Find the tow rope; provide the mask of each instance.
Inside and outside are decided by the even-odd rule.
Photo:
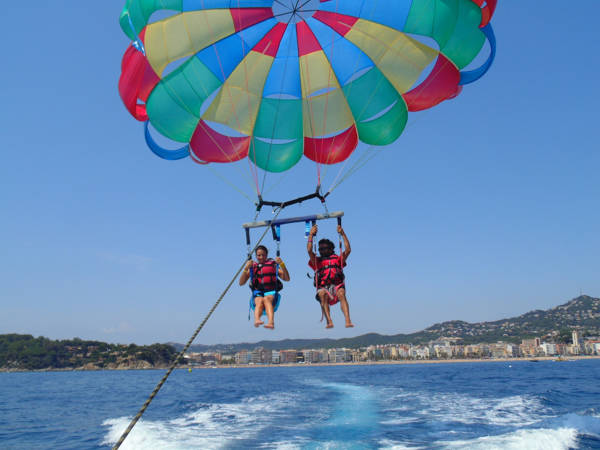
[[[128,426],[112,449],[115,450],[119,449],[122,444],[146,410],[152,401],[193,342],[206,323],[214,312],[245,267],[248,259],[246,258],[225,289],[219,297],[202,322],[198,327],[181,352],[177,356],[171,366],[140,409]],[[251,253],[252,254],[261,243],[269,231],[269,226],[265,231],[257,242]],[[273,220],[275,220],[284,208],[278,207]]]

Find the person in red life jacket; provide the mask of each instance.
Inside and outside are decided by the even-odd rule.
[[[309,266],[315,270],[315,285],[317,288],[316,300],[320,302],[322,312],[327,321],[326,328],[333,328],[333,324],[330,313],[330,305],[334,305],[339,302],[345,318],[347,328],[354,326],[351,320],[344,281],[345,277],[343,271],[348,257],[351,252],[350,243],[341,225],[338,225],[337,231],[342,236],[345,248],[341,256],[334,253],[335,247],[332,241],[325,239],[321,239],[318,244],[318,248],[320,256],[317,257],[313,251],[313,240],[319,228],[315,224],[310,231],[307,245],[307,249],[309,257]]]
[[[290,281],[290,276],[284,263],[279,256],[274,260],[268,258],[268,251],[266,247],[261,245],[257,247],[255,254],[257,261],[249,260],[246,265],[240,277],[239,282],[240,286],[245,284],[251,278],[251,283],[250,287],[253,293],[253,307],[255,320],[254,324],[256,328],[265,323],[260,319],[265,311],[269,322],[263,326],[266,328],[274,330],[274,313],[279,303],[280,295],[278,291],[282,289],[280,279],[286,281]]]

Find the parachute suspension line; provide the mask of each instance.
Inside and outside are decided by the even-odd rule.
[[[314,119],[314,111],[311,103],[308,96],[304,97],[305,94],[304,89],[304,83],[302,87],[303,103],[303,113],[305,108],[305,103],[308,104],[308,118],[311,136],[315,136]],[[306,63],[302,73],[302,65],[300,65],[301,73],[301,84],[303,78],[305,78],[308,91],[306,94],[312,92],[310,76],[310,72]],[[320,168],[321,164],[316,160],[317,174],[317,193],[320,189],[321,183],[321,172]],[[297,0],[296,5],[294,9],[296,9],[299,2],[299,0]],[[304,140],[303,144],[305,145],[306,139],[303,138]]]
[[[152,401],[182,358],[206,323],[212,315],[232,286],[246,265],[248,259],[244,259],[242,264],[210,310],[180,353],[178,354],[166,373],[150,395],[136,415],[132,420],[117,442],[111,450],[118,450],[131,431],[142,416]],[[254,248],[250,253],[254,252],[267,235],[269,228],[267,227]],[[275,218],[280,214],[283,208],[278,208]]]
[[[351,158],[345,160],[333,181],[330,188],[327,192],[329,193],[333,192],[334,186],[338,186],[336,184],[337,180],[341,177]],[[370,102],[373,98],[377,92],[379,88],[383,82],[383,78],[377,82],[377,84],[371,93],[368,100],[363,107],[363,108],[358,117],[362,117],[368,106]],[[346,136],[342,145],[345,145],[346,142],[349,137],[350,136]],[[348,96],[352,91],[352,85],[351,85],[348,92]],[[358,65],[358,57],[356,58],[355,69]],[[374,146],[372,144],[369,149]]]
[[[171,97],[172,98],[178,100],[178,104],[187,111],[190,115],[194,116],[198,116],[198,112],[194,112],[189,108],[184,100],[170,87],[168,83],[166,83],[163,85]],[[233,162],[230,157],[223,149],[221,145],[211,136],[210,138],[213,144],[229,161],[230,163]],[[244,180],[248,183],[250,187],[254,189],[251,181],[249,181],[246,174],[242,171],[238,169],[239,172]],[[184,26],[188,35],[190,34],[185,21],[183,22]],[[231,137],[228,136],[231,145],[232,144]],[[210,94],[205,89],[204,90],[205,94]],[[191,86],[194,91],[195,91],[195,87]]]
[[[258,198],[261,194],[261,190],[259,187],[258,175],[258,171],[256,167],[256,153],[254,141],[251,137],[250,143],[248,159],[248,163],[249,167],[254,179],[255,185],[255,192]],[[254,153],[254,162],[250,157],[250,152]]]
[[[266,190],[263,194],[268,194],[272,192],[275,188],[279,187],[279,186],[283,181],[285,179],[289,176],[289,174],[286,170],[283,175],[281,175],[277,181]]]
[[[360,118],[368,106],[371,100],[374,96],[383,80],[379,80],[379,81],[375,89],[373,89],[370,95],[369,101],[366,102],[361,113],[357,116]],[[341,175],[348,163],[350,158],[347,158],[342,165],[339,170],[331,186],[333,186],[337,180]],[[354,63],[354,68],[353,73],[356,73],[360,59],[360,54],[362,53],[357,53]],[[347,133],[341,145],[342,147],[346,145],[346,143],[351,136]],[[372,16],[376,6],[377,6],[378,0],[375,0],[373,5],[371,9],[370,16]],[[351,83],[347,96],[351,95],[352,90],[353,86]],[[336,14],[339,7],[339,0],[336,0]],[[332,56],[333,54],[333,50],[335,40],[332,43]],[[364,6],[364,1],[361,7],[361,16],[362,14],[362,9]],[[328,169],[327,167],[325,172],[324,177],[326,176]],[[331,189],[326,193],[329,194],[333,191]],[[335,137],[333,142],[335,144]],[[335,37],[335,34],[331,35]]]
[[[324,163],[318,162],[317,165],[317,182],[318,186],[321,186],[323,181],[326,177],[329,170],[329,165],[331,160],[332,152],[328,151],[326,157],[324,170],[322,174],[321,168]],[[323,125],[323,131],[325,134],[328,114],[329,96],[330,98],[329,92],[327,92],[325,101]],[[331,84],[332,74],[335,76],[331,62],[328,61],[329,65],[328,72],[328,86]],[[331,51],[333,57],[335,38],[335,33],[332,33]],[[336,0],[336,4],[335,13],[338,14],[339,4],[339,0]],[[334,147],[336,138],[338,136],[334,136],[331,146]],[[320,146],[323,151],[323,143],[321,140]],[[336,81],[338,81],[338,85],[341,87],[336,76]],[[348,137],[343,141],[345,142]]]
[[[335,76],[336,82],[341,90],[341,85],[337,77],[334,73],[331,61],[328,60],[329,69],[328,70],[328,88],[331,84],[332,74]],[[326,130],[330,92],[328,92],[326,98],[324,112],[323,132],[327,131]],[[322,178],[325,178],[331,159],[332,152],[331,151],[327,153],[325,172]],[[332,59],[334,59],[335,38],[336,34],[335,32],[332,32],[331,51]],[[335,13],[337,16],[339,5],[339,0],[336,0],[336,6]],[[335,146],[335,142],[337,135],[333,139],[331,146],[333,147]],[[321,185],[321,181],[319,178],[319,185]],[[327,58],[326,53],[324,58]]]
[[[222,181],[227,184],[237,192],[247,199],[251,202],[255,201],[241,189],[230,180],[226,177],[221,174],[213,167],[209,164],[207,164],[206,167],[208,169],[218,178]]]
[[[364,156],[370,151],[377,146],[370,145],[361,156],[353,165],[343,177],[338,181],[348,161],[346,161],[344,165],[340,170],[330,189],[328,190],[326,195],[331,194],[340,185],[374,158],[380,153],[380,151],[376,151],[368,157]],[[422,85],[425,88],[432,84],[443,71],[441,71],[430,78],[428,77]],[[422,116],[408,124],[407,124],[406,128],[411,128],[423,118]],[[427,89],[423,89],[415,99],[419,99]],[[442,68],[444,68],[451,63],[448,61],[444,61]],[[373,92],[371,96],[377,91],[379,84],[383,82],[382,78],[378,83],[377,87]],[[375,1],[373,8],[374,8],[378,0]],[[424,18],[419,19],[422,23]],[[367,101],[366,105],[368,105]]]
[[[282,99],[280,94],[278,99],[275,117],[276,118],[273,122],[272,132],[271,136],[271,140],[269,144],[269,149],[267,157],[266,167],[268,168],[270,161],[271,154],[272,150],[275,131],[277,124],[277,119],[279,116],[280,107]],[[284,82],[286,78],[288,67],[291,45],[293,41],[289,38],[288,43],[286,58],[284,66],[284,72],[281,81],[279,92],[283,91]],[[261,187],[261,191],[264,191],[268,172],[265,168]],[[291,22],[293,15],[290,15],[286,27],[286,32]],[[287,6],[276,0],[275,1],[283,6]]]
[[[371,145],[365,151],[347,172],[338,182],[329,189],[328,194],[330,194],[336,189],[344,182],[358,171],[379,154],[380,154],[382,149],[375,146]],[[372,152],[368,157],[367,155],[371,150]]]
[[[260,196],[261,191],[259,187],[259,181],[258,170],[256,166],[256,151],[254,143],[253,136],[250,136],[250,145],[249,149],[248,162],[250,170],[254,179],[255,185],[256,195]],[[248,73],[246,55],[246,47],[243,39],[240,38],[243,58],[242,59],[242,63],[244,67],[244,77],[246,92],[249,92],[249,88]],[[250,96],[247,94],[248,111],[252,111],[251,107]],[[229,90],[229,95],[231,100],[232,106],[235,110],[233,99]],[[237,0],[237,8],[240,9],[240,0]],[[239,119],[236,114],[236,118],[239,127]],[[252,165],[252,161],[254,162],[254,166]],[[250,157],[252,153],[253,158]],[[251,52],[251,49],[247,50]]]
[[[220,53],[215,42],[212,46],[215,52],[223,80],[225,80],[223,85],[226,85],[226,76]],[[226,89],[231,102],[231,108],[238,127],[240,126],[240,120],[232,96],[230,87],[228,85]],[[250,184],[258,197],[259,194],[258,189],[258,176],[251,169],[251,173],[254,179],[254,185]],[[223,150],[221,146],[217,144],[217,147],[230,162],[233,162],[230,156]],[[246,52],[243,40],[241,41],[243,60]],[[207,23],[210,33],[213,34],[213,28],[209,20]],[[233,147],[232,136],[226,136],[231,146]],[[211,136],[212,143],[216,143],[216,142]]]
[[[332,187],[327,191],[327,195],[331,194],[335,189],[368,163],[381,153],[381,148],[377,148],[373,145],[370,145],[361,156],[338,182],[332,185]],[[429,79],[424,84],[423,82],[424,87],[427,87],[436,80],[439,75],[440,72]],[[420,122],[424,118],[421,116],[407,125],[406,128],[412,128],[415,124]],[[373,149],[377,149],[368,157],[365,155]],[[415,99],[419,99],[423,94],[426,89],[424,89]],[[443,67],[450,64],[449,62],[445,61]],[[337,177],[340,178],[341,170]],[[379,83],[383,82],[381,79]]]
[[[222,146],[216,141],[214,137],[209,135],[209,139],[211,140],[213,144],[229,161],[230,164],[234,162],[228,154],[224,151]],[[236,167],[236,169],[239,173],[241,177],[250,187],[250,188],[254,190],[254,186],[253,185],[251,179],[248,178],[248,174],[241,170],[234,164],[231,166]],[[202,165],[205,165],[206,167],[210,167],[210,163],[206,163]],[[204,125],[200,124],[201,127],[204,128]],[[230,139],[231,143],[231,137],[227,137]]]

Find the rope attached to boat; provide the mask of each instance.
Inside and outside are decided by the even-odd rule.
[[[146,410],[152,401],[164,384],[172,372],[178,364],[208,320],[221,302],[244,268],[248,260],[246,258],[225,289],[219,297],[202,322],[198,327],[181,352],[179,353],[166,373],[135,416],[112,449],[113,450],[118,450],[122,444]],[[270,230],[270,227],[266,227],[265,231],[257,242],[251,253],[252,254],[261,243]],[[279,206],[273,220],[275,220],[283,209]]]

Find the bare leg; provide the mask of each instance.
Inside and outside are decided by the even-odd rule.
[[[344,288],[340,288],[337,292],[337,296],[340,302],[340,305],[343,313],[345,317],[346,324],[345,325],[347,328],[354,327],[354,326],[350,318],[349,306],[347,300],[345,293],[345,289]]]
[[[274,297],[273,295],[269,295],[264,298],[264,304],[266,312],[268,319],[268,323],[263,327],[270,329],[274,329]]]
[[[264,324],[264,322],[260,319],[263,311],[264,305],[264,298],[262,297],[255,297],[255,304],[254,315],[255,321],[254,323],[255,327],[259,327],[259,326]]]
[[[327,322],[326,329],[333,328],[333,325],[334,327],[330,314],[329,297],[328,293],[324,290],[320,290],[318,293],[321,305],[322,310],[325,316]]]

